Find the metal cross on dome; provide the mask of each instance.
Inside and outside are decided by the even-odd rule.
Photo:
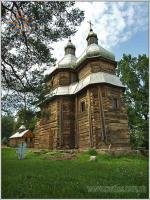
[[[90,21],[86,21],[88,22],[90,26],[90,31],[92,28],[93,24],[91,23],[91,19]]]

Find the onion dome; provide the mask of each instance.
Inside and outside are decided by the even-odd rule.
[[[95,44],[91,44],[91,45],[87,47],[86,52],[87,57],[98,56],[102,56],[103,57],[114,61],[115,59],[115,58],[114,54],[113,54],[107,50],[102,47],[102,46]]]
[[[70,39],[69,40],[66,46],[65,47],[65,55],[72,54],[70,55],[75,55],[75,49],[76,51],[75,45],[73,45]]]
[[[87,39],[87,45],[88,45],[84,52],[78,60],[77,62],[78,64],[82,62],[87,58],[93,57],[97,57],[101,56],[102,57],[110,60],[115,61],[115,57],[114,54],[113,54],[107,50],[102,47],[103,46],[98,45],[98,38],[96,32],[95,34],[91,28],[90,31],[88,35],[86,41]]]
[[[65,56],[61,59],[57,65],[58,68],[72,68],[76,65],[76,61],[77,59],[75,55],[75,51],[76,49],[74,45],[72,43],[70,39],[69,40],[67,44],[64,49],[65,49]]]
[[[98,44],[98,40],[96,32],[95,34],[91,28],[90,31],[86,39],[88,44],[88,46],[94,43],[97,44]]]

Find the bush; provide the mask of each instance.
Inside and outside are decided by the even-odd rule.
[[[92,148],[88,150],[88,154],[94,156],[98,155],[97,154],[97,151],[94,149]]]
[[[5,137],[4,136],[1,142],[3,145],[8,145],[8,139]]]

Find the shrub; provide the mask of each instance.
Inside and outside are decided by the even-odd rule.
[[[5,137],[3,137],[3,140],[2,138],[1,142],[3,145],[8,145],[8,139]]]
[[[94,156],[98,155],[97,154],[97,151],[94,149],[92,148],[88,150],[88,154]]]

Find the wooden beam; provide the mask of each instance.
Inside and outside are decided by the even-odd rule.
[[[99,85],[98,88],[98,93],[99,105],[100,115],[100,119],[102,127],[102,140],[105,142],[107,142],[106,129],[105,122],[105,118],[103,108],[103,104],[102,100],[101,89]]]
[[[60,99],[59,104],[59,124],[58,122],[59,126],[59,135],[60,139],[59,137],[60,141],[60,149],[63,145],[63,136],[62,138],[63,132],[62,119],[62,113],[63,115],[62,110],[62,99]]]
[[[90,147],[93,147],[93,135],[92,124],[91,111],[91,104],[90,95],[90,91],[88,88],[87,92],[88,104],[88,113],[89,125],[89,129],[90,143]]]
[[[78,148],[79,148],[79,138],[78,125],[78,99],[76,94],[75,101],[75,147]]]

